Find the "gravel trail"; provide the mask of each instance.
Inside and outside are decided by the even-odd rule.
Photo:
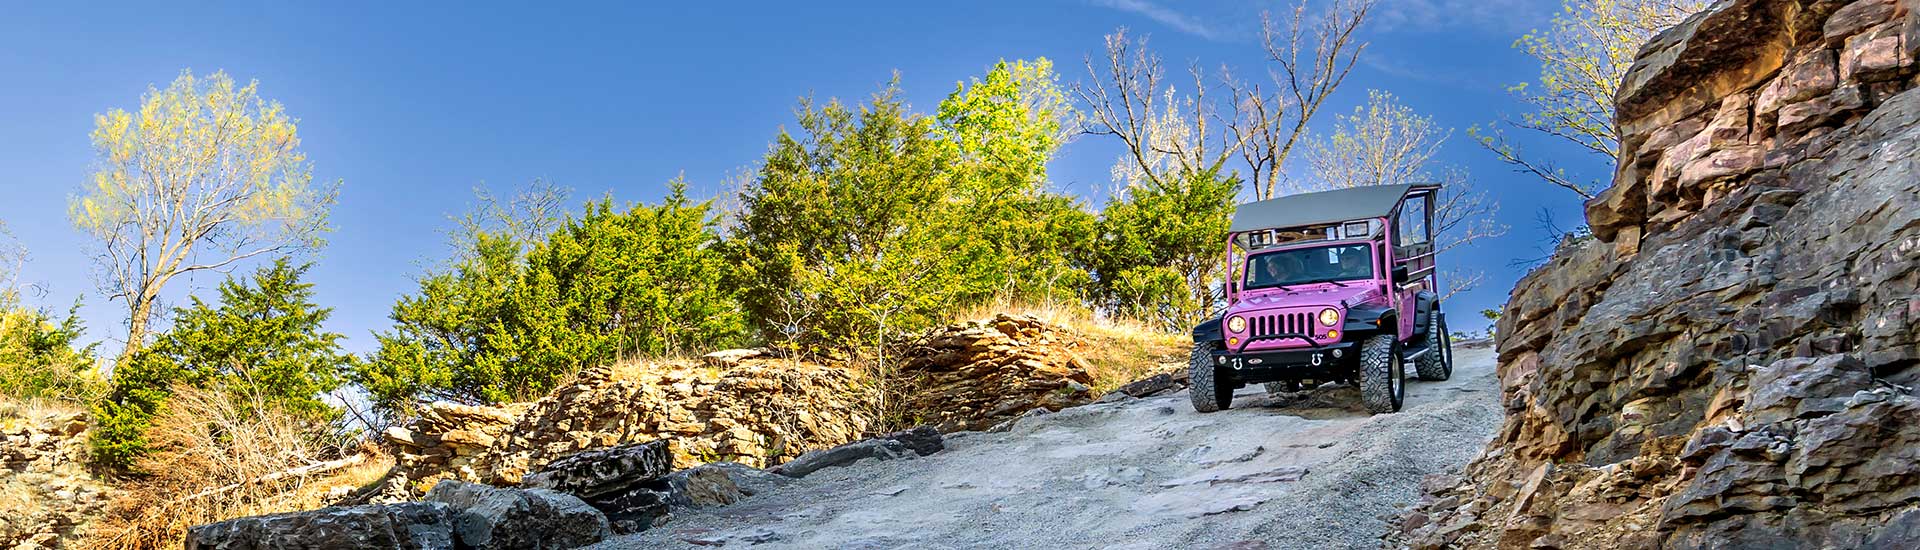
[[[1006,432],[951,434],[944,452],[913,460],[865,461],[843,468],[832,468],[730,506],[683,512],[659,529],[602,543],[600,549],[677,548],[1069,548],[1229,548],[1311,549],[1378,548],[1385,516],[1417,501],[1419,480],[1426,474],[1457,471],[1484,447],[1502,419],[1492,349],[1457,349],[1454,378],[1443,382],[1409,382],[1406,408],[1398,414],[1365,415],[1355,389],[1330,387],[1271,399],[1256,385],[1239,391],[1231,410],[1205,415],[1194,413],[1184,392],[1166,396],[1084,406],[1019,420]]]

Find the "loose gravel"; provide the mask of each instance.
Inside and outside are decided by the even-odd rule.
[[[1240,391],[1231,410],[1202,415],[1194,412],[1185,393],[1084,406],[1018,420],[1007,432],[950,434],[946,451],[914,460],[870,461],[824,471],[726,507],[685,511],[654,531],[603,542],[599,549],[678,548],[1105,548],[1136,549],[1228,547],[1286,549],[1378,548],[1389,518],[1418,500],[1418,483],[1427,473],[1458,472],[1490,439],[1502,417],[1491,349],[1458,349],[1454,377],[1446,382],[1409,382],[1406,409],[1396,414],[1366,415],[1354,388],[1332,386],[1269,398],[1257,385]]]

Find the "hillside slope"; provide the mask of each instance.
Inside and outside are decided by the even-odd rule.
[[[1019,419],[1006,431],[951,434],[945,451],[920,459],[862,463],[824,471],[729,506],[686,511],[656,530],[603,543],[595,548],[690,548],[719,545],[765,548],[1208,548],[1375,548],[1389,516],[1417,498],[1424,475],[1457,470],[1479,450],[1500,418],[1491,349],[1460,350],[1453,380],[1409,385],[1408,409],[1398,414],[1367,416],[1350,389],[1325,389],[1275,401],[1254,388],[1242,390],[1232,411],[1204,415],[1193,412],[1184,393],[1095,404]]]

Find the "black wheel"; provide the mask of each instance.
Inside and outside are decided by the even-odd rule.
[[[1283,393],[1290,393],[1300,391],[1301,385],[1299,381],[1291,380],[1286,381],[1264,383],[1264,387],[1268,396],[1274,396]]]
[[[1230,381],[1221,376],[1220,369],[1215,363],[1212,354],[1215,348],[1209,344],[1196,344],[1190,355],[1190,397],[1196,412],[1209,413],[1230,408],[1234,388]]]
[[[1442,381],[1450,378],[1452,367],[1450,344],[1450,335],[1446,332],[1447,328],[1441,315],[1437,311],[1429,313],[1426,339],[1430,349],[1417,360],[1415,366],[1418,378],[1424,381]]]
[[[1391,335],[1383,334],[1370,337],[1363,341],[1359,373],[1359,383],[1364,404],[1369,412],[1376,414],[1398,412],[1403,405],[1406,373],[1399,342]]]

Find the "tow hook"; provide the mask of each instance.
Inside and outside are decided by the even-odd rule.
[[[1311,357],[1310,361],[1312,366],[1321,366],[1323,359],[1322,354],[1318,353],[1314,353]]]

